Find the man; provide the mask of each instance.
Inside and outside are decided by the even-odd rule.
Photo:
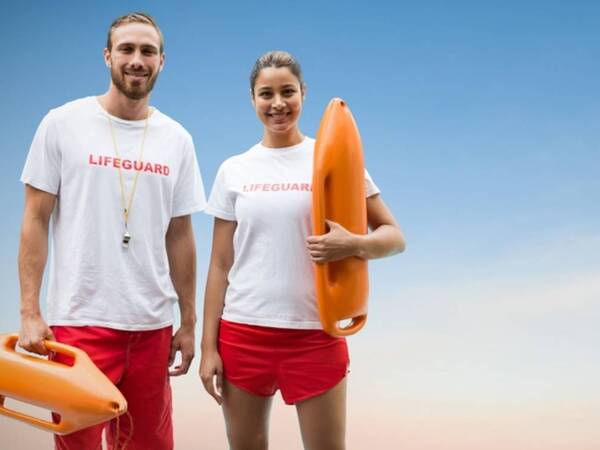
[[[104,57],[111,74],[111,84],[104,95],[75,100],[49,112],[40,124],[33,141],[21,179],[25,186],[25,206],[19,254],[19,268],[21,288],[21,326],[19,343],[25,350],[47,355],[44,339],[53,339],[83,348],[127,398],[131,420],[112,421],[105,434],[111,448],[120,447],[129,439],[128,450],[173,449],[169,376],[185,375],[194,356],[195,298],[195,246],[190,214],[205,208],[205,197],[191,137],[179,124],[149,105],[149,95],[164,64],[163,37],[154,20],[146,14],[134,13],[116,19],[110,27]],[[96,450],[101,444],[102,424],[62,437],[55,437],[56,449]],[[47,323],[40,314],[39,291],[47,257],[49,223],[51,219],[53,248],[49,274]],[[182,326],[172,335],[172,304],[179,302]],[[177,352],[181,352],[181,364],[169,370]]]

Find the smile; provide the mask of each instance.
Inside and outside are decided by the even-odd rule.
[[[125,75],[137,79],[141,79],[145,78],[149,76],[149,74],[145,73],[137,73],[125,72]]]

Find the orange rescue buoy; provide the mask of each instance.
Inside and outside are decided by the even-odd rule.
[[[364,160],[360,136],[354,119],[346,103],[338,98],[333,98],[327,107],[321,121],[315,144],[313,169],[312,202],[313,229],[314,235],[321,235],[327,232],[325,218],[338,223],[351,232],[357,234],[367,234],[367,225]],[[315,265],[316,285],[316,294],[320,318],[324,331],[333,336],[347,336],[357,332],[365,325],[367,315],[368,281],[367,261],[356,257],[352,257],[338,261]],[[347,326],[341,327],[338,322],[351,319]]]
[[[73,358],[72,366],[30,355],[17,352],[15,348],[18,340],[18,334],[0,335],[0,414],[22,421],[38,428],[62,435],[74,432],[112,419],[126,412],[127,402],[119,390],[95,365],[84,351],[71,346],[52,341],[44,341],[48,350]],[[17,400],[49,410],[60,415],[60,422],[47,421],[5,408],[5,397]]]

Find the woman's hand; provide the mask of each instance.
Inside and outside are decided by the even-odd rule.
[[[317,263],[323,263],[340,260],[352,256],[360,256],[360,244],[362,236],[354,234],[345,229],[342,225],[332,221],[326,220],[329,229],[328,233],[318,236],[309,236],[307,239],[307,247],[313,261]]]
[[[364,259],[380,258],[404,251],[405,243],[403,234],[398,224],[378,193],[367,198],[367,222],[372,232],[362,235],[351,233],[338,223],[329,220],[325,221],[329,227],[329,232],[320,236],[310,236],[307,240],[307,245],[310,255],[314,262],[321,263],[339,260],[352,256]]]
[[[223,367],[222,360],[217,350],[202,351],[199,374],[205,389],[216,401],[220,405],[223,403],[222,392]]]

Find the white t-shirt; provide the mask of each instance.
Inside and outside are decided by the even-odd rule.
[[[173,323],[172,304],[178,299],[170,277],[165,240],[166,232],[171,218],[190,214],[202,210],[206,205],[202,181],[191,136],[181,125],[154,108],[149,119],[142,164],[138,163],[145,121],[129,121],[110,116],[120,157],[116,157],[107,116],[95,97],[87,97],[66,104],[49,112],[42,121],[34,137],[21,178],[22,182],[44,191],[57,195],[57,202],[51,218],[51,250],[47,304],[48,324],[53,325],[93,325],[125,330],[145,330],[162,328]],[[140,172],[130,212],[128,228],[131,238],[128,249],[122,246],[124,223],[118,167],[121,166],[126,202],[129,198],[136,171]]]
[[[313,263],[306,247],[306,238],[312,234],[311,217],[311,190],[314,140],[306,137],[301,144],[285,148],[268,148],[259,143],[244,153],[227,159],[220,167],[205,212],[221,219],[238,222],[233,239],[234,261],[229,273],[223,315],[223,319],[234,322],[272,327],[302,329],[321,329],[315,295]],[[365,170],[367,198],[380,192]]]

